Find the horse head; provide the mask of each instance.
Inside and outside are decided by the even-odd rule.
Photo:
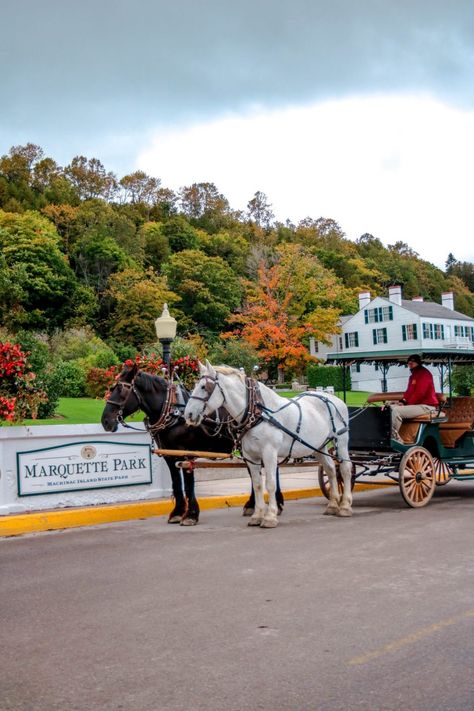
[[[140,409],[140,398],[136,390],[135,382],[139,373],[138,365],[135,364],[131,365],[125,365],[116,380],[114,386],[110,389],[106,404],[103,411],[101,419],[101,423],[104,429],[109,432],[114,432],[118,429],[118,424],[126,417],[134,413]]]
[[[199,426],[206,415],[210,415],[223,406],[226,401],[225,395],[219,380],[219,374],[207,359],[205,365],[199,362],[199,369],[200,377],[193,390],[190,396],[184,412],[186,423],[191,426]]]

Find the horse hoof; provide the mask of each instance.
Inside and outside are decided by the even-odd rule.
[[[348,508],[340,508],[337,515],[340,517],[351,517],[353,514],[352,509]]]
[[[273,528],[277,527],[279,521],[275,518],[264,518],[261,523],[260,526],[262,528]]]
[[[252,515],[248,522],[248,526],[260,526],[262,523],[264,518]]]
[[[340,513],[339,507],[335,506],[328,505],[324,511],[324,515],[327,515],[338,516]]]
[[[168,520],[168,524],[180,524],[182,519],[182,515],[172,515]]]
[[[242,512],[242,516],[247,517],[249,517],[253,515],[255,510],[253,509],[255,508],[243,508]]]
[[[198,521],[197,519],[192,518],[188,517],[181,520],[180,525],[183,526],[193,526],[197,525]]]

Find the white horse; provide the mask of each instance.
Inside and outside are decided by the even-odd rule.
[[[344,402],[335,396],[326,393],[306,392],[291,399],[283,398],[261,383],[246,379],[243,373],[227,366],[212,366],[207,360],[205,365],[199,364],[200,378],[193,390],[184,412],[187,424],[197,426],[202,422],[203,417],[224,406],[234,421],[236,437],[240,442],[241,452],[251,472],[255,493],[255,512],[249,520],[249,525],[270,528],[277,526],[277,506],[275,496],[277,462],[290,458],[316,457],[330,481],[330,500],[324,513],[342,516],[352,516],[351,476],[352,470],[348,449],[348,409]],[[343,495],[339,495],[334,457],[328,452],[329,446],[334,446],[343,482]],[[269,503],[265,509],[261,472],[262,466],[265,472],[265,480]]]

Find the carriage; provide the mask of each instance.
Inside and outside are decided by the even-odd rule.
[[[347,368],[354,364],[378,364],[382,377],[382,392],[373,394],[368,397],[366,406],[360,408],[350,407],[350,436],[349,443],[350,457],[353,464],[353,483],[361,476],[378,477],[382,475],[398,483],[402,497],[408,506],[416,508],[426,505],[432,497],[437,486],[442,486],[453,480],[474,480],[474,397],[452,395],[452,365],[474,364],[474,350],[449,349],[426,349],[420,354],[424,363],[439,367],[441,384],[447,377],[449,393],[438,393],[439,408],[436,412],[404,421],[400,430],[401,442],[391,439],[390,402],[400,400],[403,394],[399,392],[387,392],[387,372],[390,367],[405,364],[410,353],[406,351],[349,353],[330,354],[326,362],[339,365],[343,368],[343,383],[347,380]],[[319,479],[322,492],[328,497],[328,483],[324,472],[319,470]]]

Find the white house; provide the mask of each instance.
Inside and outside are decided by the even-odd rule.
[[[434,348],[474,350],[474,319],[454,310],[453,292],[442,293],[442,303],[425,302],[421,296],[410,300],[402,299],[401,286],[391,286],[388,298],[379,297],[371,298],[370,292],[359,293],[359,311],[354,315],[342,317],[340,322],[341,334],[334,337],[331,346],[316,342],[311,343],[311,353],[324,361],[329,353],[343,354],[348,353],[360,354],[374,352],[406,351],[415,353]],[[378,365],[354,364],[351,368],[352,389],[373,392],[381,391],[383,374]],[[408,368],[394,365],[386,373],[387,391],[403,391],[406,387],[409,374]],[[441,389],[439,369],[431,365],[430,369],[434,377],[436,389]]]

